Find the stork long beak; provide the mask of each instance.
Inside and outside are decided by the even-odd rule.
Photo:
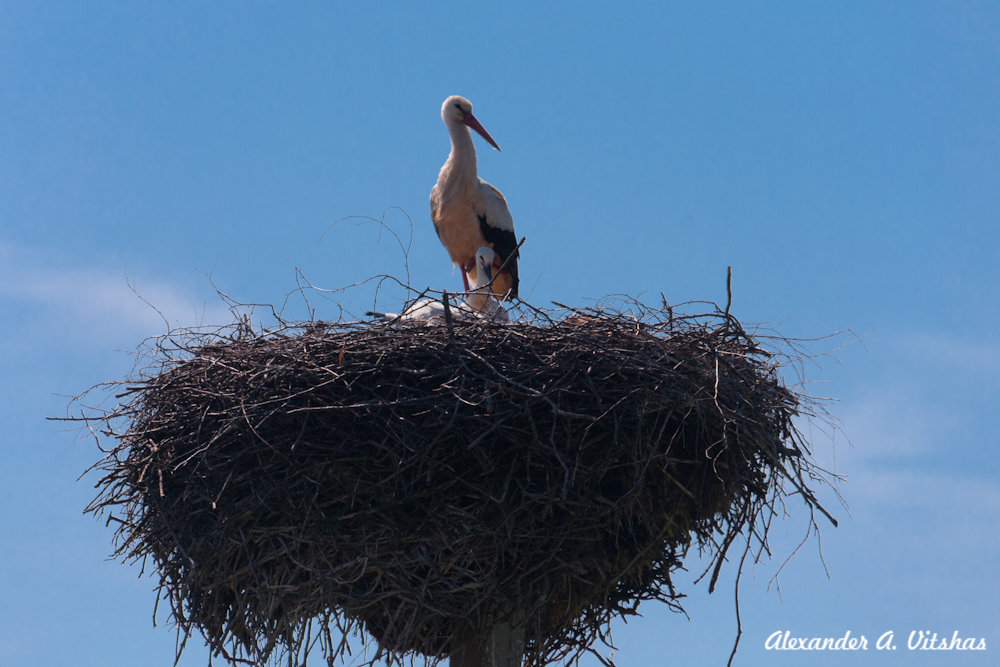
[[[474,116],[471,112],[464,114],[463,122],[469,127],[474,130],[496,149],[502,152],[500,147]]]

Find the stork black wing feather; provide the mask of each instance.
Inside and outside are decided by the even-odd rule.
[[[495,227],[488,224],[485,216],[479,214],[478,218],[481,232],[485,240],[490,244],[502,263],[507,261],[511,254],[518,252],[516,235],[513,230],[506,230]],[[507,263],[506,269],[510,272],[512,279],[511,296],[518,297],[519,280],[517,264],[517,255]]]

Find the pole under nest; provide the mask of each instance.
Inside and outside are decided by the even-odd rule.
[[[523,622],[516,622],[510,618],[497,623],[487,630],[453,638],[450,659],[450,667],[521,667],[525,645],[525,635]]]

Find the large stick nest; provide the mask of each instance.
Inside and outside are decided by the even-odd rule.
[[[158,340],[158,365],[130,380],[116,408],[86,418],[99,419],[117,444],[97,466],[104,474],[90,508],[117,522],[116,556],[153,562],[173,619],[185,636],[198,629],[217,653],[258,664],[281,654],[297,664],[317,644],[330,661],[347,650],[347,637],[361,626],[378,640],[382,658],[446,657],[453,638],[471,637],[505,618],[526,619],[526,659],[534,665],[578,657],[606,634],[612,616],[633,613],[644,599],[678,606],[671,576],[692,543],[708,551],[715,564],[712,585],[729,546],[740,533],[757,538],[786,493],[799,493],[811,510],[819,508],[805,481],[815,473],[792,421],[803,409],[802,399],[779,378],[780,365],[729,314],[677,317],[668,308],[641,314],[601,311],[582,317],[506,325],[478,322],[419,326],[361,323],[316,323],[256,334],[243,324],[208,336],[188,332]]]

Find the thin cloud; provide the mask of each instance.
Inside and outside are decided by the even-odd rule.
[[[209,307],[209,300],[216,295],[202,297],[176,287],[161,279],[130,275],[124,267],[74,266],[31,250],[3,245],[0,249],[0,295],[6,311],[12,313],[22,336],[36,336],[48,331],[61,333],[70,342],[126,339],[132,341],[163,333],[172,328],[197,325],[205,322],[224,323],[232,319],[225,307],[217,301]]]
[[[915,391],[907,388],[886,386],[879,389],[873,388],[844,403],[839,413],[844,431],[852,443],[848,457],[864,460],[909,458],[932,451],[939,440],[944,437],[953,425],[954,416],[945,414]]]
[[[841,490],[854,512],[896,517],[954,517],[945,524],[951,525],[961,518],[994,524],[1000,513],[1000,483],[979,471],[974,462],[980,458],[981,448],[989,446],[960,427],[976,420],[968,411],[976,408],[947,402],[937,393],[918,389],[905,383],[906,378],[902,377],[893,384],[872,387],[844,403],[839,413],[845,433],[850,437],[852,446],[838,449],[839,470],[847,475],[847,481]],[[966,542],[964,538],[952,535],[952,539]]]
[[[947,373],[954,374],[982,375],[987,374],[993,379],[996,374],[995,369],[1000,368],[1000,343],[993,340],[974,339],[956,333],[928,332],[912,332],[898,337],[898,347],[901,352]]]
[[[899,470],[879,469],[865,469],[852,484],[852,492],[869,500],[903,510],[926,512],[955,512],[955,516],[967,516],[974,513],[993,518],[1000,516],[1000,485],[995,480],[953,473],[922,471],[904,468]]]

